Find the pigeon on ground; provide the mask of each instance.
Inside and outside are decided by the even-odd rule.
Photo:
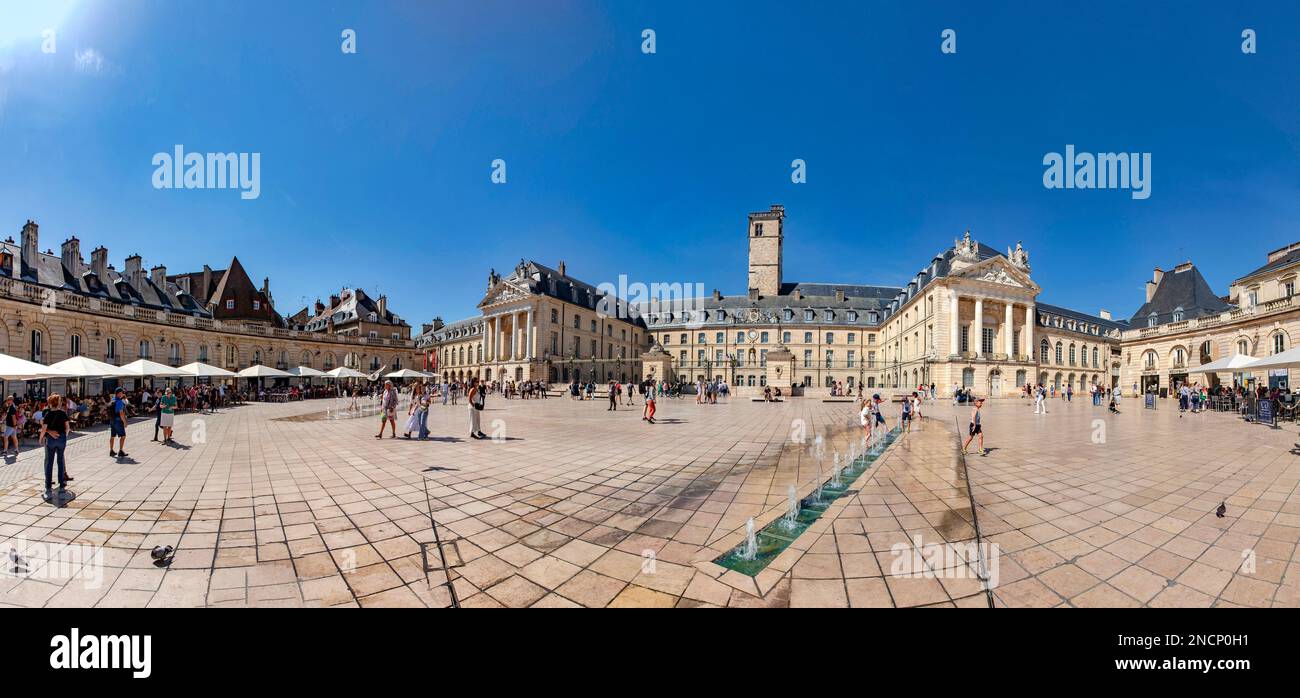
[[[156,563],[165,563],[172,555],[175,549],[169,545],[167,546],[157,546],[152,549],[151,556]]]
[[[1216,517],[1221,518],[1225,517],[1226,509],[1226,500],[1219,505],[1216,511]]]

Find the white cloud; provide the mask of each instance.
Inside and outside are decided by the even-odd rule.
[[[75,65],[77,72],[97,74],[103,72],[107,67],[107,63],[102,55],[92,48],[77,50],[75,54]]]

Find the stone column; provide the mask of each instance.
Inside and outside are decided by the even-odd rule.
[[[498,315],[496,318],[496,330],[494,334],[494,360],[500,362],[503,358],[503,351],[505,339],[504,332],[504,323],[505,315]]]
[[[513,353],[516,359],[522,359],[524,356],[524,349],[521,345],[526,339],[523,323],[520,322],[525,316],[525,312],[515,312],[512,316],[512,323],[514,336],[514,340],[512,341]]]
[[[970,347],[972,351],[977,357],[982,355],[982,326],[983,298],[975,298],[974,315],[972,326],[971,335],[969,338]]]
[[[1014,358],[1014,327],[1013,323],[1014,311],[1014,306],[1012,302],[1008,301],[1005,305],[1005,321],[1003,325],[1005,352],[1011,360]]]
[[[959,343],[959,296],[956,289],[952,289],[950,303],[950,355],[954,355],[958,354],[960,350]]]
[[[534,343],[533,312],[533,308],[530,307],[527,311],[526,350],[526,358],[531,361],[534,357]]]
[[[1038,348],[1034,341],[1034,331],[1036,323],[1036,314],[1035,305],[1031,303],[1026,305],[1026,321],[1023,336],[1027,354],[1031,357],[1031,361],[1037,362],[1038,358]]]

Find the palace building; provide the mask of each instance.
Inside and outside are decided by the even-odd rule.
[[[251,280],[236,257],[222,271],[206,266],[199,272],[169,274],[164,266],[154,266],[146,273],[141,255],[129,255],[121,272],[108,263],[108,250],[102,246],[92,250],[90,264],[86,264],[75,235],[63,242],[60,254],[39,251],[39,226],[28,219],[16,244],[12,237],[0,243],[0,352],[47,365],[79,354],[118,366],[142,358],[177,367],[197,360],[235,371],[260,363],[282,369],[303,365],[325,371],[344,364],[360,369],[410,366],[419,356],[409,339],[331,334],[293,327],[275,310],[267,279],[259,289]],[[50,392],[66,389],[62,380],[50,380],[45,388]],[[5,392],[24,392],[23,386],[10,381]],[[100,382],[94,379],[85,390],[98,393]],[[133,388],[133,380],[125,379],[120,384]]]
[[[1097,316],[1038,303],[1039,287],[1030,277],[1028,253],[1018,245],[1004,253],[973,240],[969,234],[935,256],[903,285],[869,285],[787,282],[782,275],[785,208],[774,206],[748,216],[749,282],[746,295],[724,296],[716,290],[712,297],[665,304],[651,302],[643,314],[652,337],[672,359],[675,372],[686,379],[722,378],[741,388],[775,385],[807,389],[838,384],[903,392],[932,382],[950,392],[953,384],[990,396],[1010,395],[1031,381],[1086,390],[1089,384],[1111,385],[1115,378],[1114,354],[1124,323],[1114,322],[1105,311]]]
[[[646,345],[646,330],[634,308],[567,274],[564,261],[555,269],[523,259],[506,278],[492,270],[488,275],[485,293],[478,305],[481,315],[446,325],[437,317],[416,339],[416,347],[424,353],[423,367],[447,380],[544,380],[552,382],[621,380],[639,381],[642,377],[640,356]]]

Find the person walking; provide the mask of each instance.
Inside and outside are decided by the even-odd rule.
[[[396,411],[398,403],[397,391],[390,380],[385,380],[380,398],[381,420],[379,433],[374,438],[382,440],[385,427],[390,425],[391,429],[390,439],[396,437]]]
[[[481,430],[481,413],[485,406],[485,392],[477,377],[469,379],[468,406],[471,438],[480,440],[487,437]]]
[[[1045,398],[1046,392],[1042,384],[1038,384],[1034,390],[1035,410],[1034,414],[1046,414],[1045,403]]]
[[[59,491],[60,499],[66,490],[67,477],[65,455],[68,428],[70,421],[63,407],[62,396],[53,393],[48,400],[39,438],[40,444],[45,447],[44,469],[45,481],[44,495],[46,500],[53,500],[53,465],[57,459]]]
[[[645,406],[643,409],[643,420],[651,424],[655,424],[656,400],[654,386],[652,385],[647,391],[645,397]]]
[[[19,453],[19,445],[17,433],[19,412],[15,404],[13,395],[7,395],[5,399],[3,437],[3,451],[0,451],[0,455],[8,455],[10,451],[9,446],[12,440],[12,454],[16,457]]]
[[[157,402],[159,414],[159,421],[163,430],[163,444],[172,443],[172,437],[175,413],[177,405],[177,398],[172,388],[168,388],[165,394],[158,398]]]
[[[110,423],[110,457],[116,457],[120,460],[129,456],[125,451],[127,413],[128,409],[124,389],[120,387],[115,390],[115,396],[111,404]],[[114,439],[119,440],[117,451],[114,450]]]
[[[617,386],[616,382],[611,380],[608,384],[607,391],[608,389],[608,404],[607,411],[616,411],[617,407]]]
[[[984,447],[984,436],[982,428],[981,413],[980,409],[984,403],[984,398],[977,398],[974,403],[968,428],[969,434],[962,447],[962,454],[968,453],[968,447],[978,434],[979,440],[980,456],[984,456],[988,453]]]
[[[152,408],[155,413],[155,432],[152,441],[159,442],[159,433],[162,428],[162,412],[160,408],[162,395],[162,390],[158,387],[154,392],[152,403],[146,401],[144,405],[152,405]],[[145,398],[149,397],[149,393],[145,392]]]

